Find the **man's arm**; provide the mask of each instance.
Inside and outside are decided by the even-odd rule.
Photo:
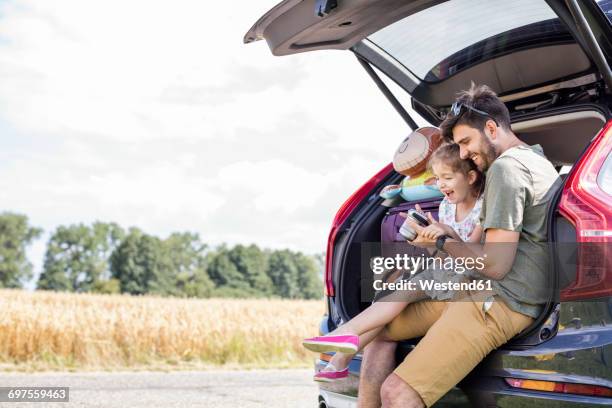
[[[443,249],[453,257],[462,257],[475,259],[479,257],[483,259],[484,268],[478,272],[482,275],[494,280],[502,280],[510,270],[514,262],[520,233],[501,229],[488,229],[486,232],[485,244],[475,243],[466,243],[452,239],[448,239],[445,243]]]
[[[484,193],[485,197],[483,204],[484,219],[481,226],[486,232],[484,244],[476,242],[465,242],[451,238],[447,239],[444,246],[444,251],[454,258],[461,257],[475,259],[480,258],[485,268],[478,268],[478,273],[494,280],[502,280],[510,270],[515,259],[525,208],[532,202],[533,188],[529,171],[523,164],[510,157],[497,158],[489,169]],[[413,244],[425,246],[430,246],[435,243],[437,237],[444,233],[437,225],[423,228],[411,221],[411,226],[419,233]]]
[[[444,251],[454,258],[462,257],[474,259],[479,258],[483,259],[484,269],[477,271],[482,275],[494,280],[498,280],[503,279],[513,265],[520,233],[518,232],[495,228],[486,229],[486,236],[484,244],[479,243],[465,242],[451,238],[447,239],[443,247]],[[411,242],[413,245],[429,248],[435,245],[436,238],[443,233],[439,233],[435,236],[421,233],[428,227],[423,227],[409,220],[410,225],[418,234],[417,238]]]

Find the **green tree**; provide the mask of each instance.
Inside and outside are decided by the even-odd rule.
[[[272,281],[267,273],[267,254],[255,245],[246,246],[242,245],[237,245],[230,249],[223,245],[209,255],[210,259],[207,269],[209,275],[217,287],[213,295],[224,297],[256,297],[269,296],[275,293]]]
[[[230,260],[236,267],[242,278],[255,293],[265,296],[274,294],[272,282],[267,273],[267,255],[257,246],[252,244],[249,246],[237,245],[229,251],[228,256]]]
[[[300,298],[300,289],[298,281],[299,272],[293,254],[288,250],[278,250],[272,252],[269,258],[268,274],[273,284],[276,294],[284,298]]]
[[[210,257],[207,268],[208,274],[218,289],[219,288],[231,288],[245,291],[249,291],[250,286],[247,281],[243,279],[243,276],[236,265],[232,260],[230,254],[230,250],[224,245],[222,245],[208,257]]]
[[[315,259],[298,252],[298,253],[294,255],[294,258],[298,272],[298,286],[300,289],[300,297],[304,299],[320,299],[323,295],[323,288],[322,281],[319,275],[319,268]]]
[[[176,277],[171,258],[163,242],[158,238],[144,233],[136,228],[132,228],[124,239],[111,255],[111,267],[112,277],[118,280],[122,293],[139,294],[151,293],[165,295],[174,294]]]
[[[120,283],[118,279],[115,278],[111,278],[107,280],[100,280],[94,283],[92,289],[93,292],[103,294],[116,294],[120,293]]]
[[[27,216],[8,212],[4,212],[0,214],[0,287],[11,288],[21,288],[24,282],[32,278],[32,265],[27,259],[26,252],[26,248],[33,240],[41,235],[42,231],[41,229],[29,226],[28,220]]]
[[[109,260],[110,255],[119,244],[125,233],[117,224],[96,222],[91,227],[83,224],[58,227],[49,239],[45,256],[44,269],[38,281],[38,288],[45,289],[81,292],[95,291],[104,287],[103,283],[111,278]],[[108,287],[104,291],[109,291]]]
[[[193,297],[210,297],[214,288],[214,284],[207,273],[206,245],[202,243],[198,235],[193,233],[174,233],[167,238],[164,242],[165,248],[169,255],[173,270],[173,273],[176,277],[174,292],[177,295],[181,295]]]
[[[307,256],[299,252],[293,252],[289,250],[278,250],[271,253],[269,260],[268,274],[273,283],[276,294],[284,298],[318,299],[322,297],[322,280],[320,276],[320,258]]]

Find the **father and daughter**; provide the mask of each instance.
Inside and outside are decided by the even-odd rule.
[[[435,220],[430,213],[426,214],[430,223],[419,235],[418,240],[422,237],[432,239],[445,235],[465,242],[476,243],[481,241],[483,230],[479,222],[479,218],[482,206],[482,193],[484,186],[484,175],[478,169],[472,160],[461,159],[459,146],[455,144],[444,144],[434,151],[428,163],[429,169],[433,172],[438,186],[444,197],[439,207],[438,214],[439,221]],[[348,364],[356,353],[377,337],[381,330],[397,316],[410,303],[427,298],[445,300],[452,298],[454,294],[449,290],[435,290],[415,290],[408,293],[390,293],[381,298],[377,298],[374,303],[361,313],[328,334],[303,340],[303,345],[310,350],[320,352],[336,352],[326,367],[314,376],[315,381],[328,382],[348,377]],[[428,269],[413,275],[399,277],[410,281],[433,280],[440,282],[453,282],[465,279],[464,275],[445,269]],[[416,210],[422,211],[417,203]]]

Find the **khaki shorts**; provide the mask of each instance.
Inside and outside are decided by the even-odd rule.
[[[426,300],[408,305],[386,328],[386,337],[396,341],[424,336],[421,340],[394,372],[416,391],[428,407],[432,405],[468,374],[490,352],[505,343],[532,323],[533,318],[511,310],[500,298],[496,297],[489,309],[485,313],[482,300],[477,300],[468,295],[463,301],[440,301]]]

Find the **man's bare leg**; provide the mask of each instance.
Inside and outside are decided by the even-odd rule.
[[[335,370],[340,371],[346,368],[350,363],[356,353],[348,353],[336,352],[329,362],[329,364],[321,371],[328,371]],[[363,334],[359,335],[359,352],[365,347],[372,341],[377,337],[384,327],[380,327],[369,331]]]
[[[360,373],[358,401],[358,408],[377,408],[381,407],[381,387],[385,380],[395,367],[395,355],[396,343],[392,341],[388,341],[382,334],[365,347],[363,355]]]
[[[391,373],[383,383],[381,389],[382,408],[425,408],[425,405],[419,394],[408,384],[397,375],[395,373]]]

